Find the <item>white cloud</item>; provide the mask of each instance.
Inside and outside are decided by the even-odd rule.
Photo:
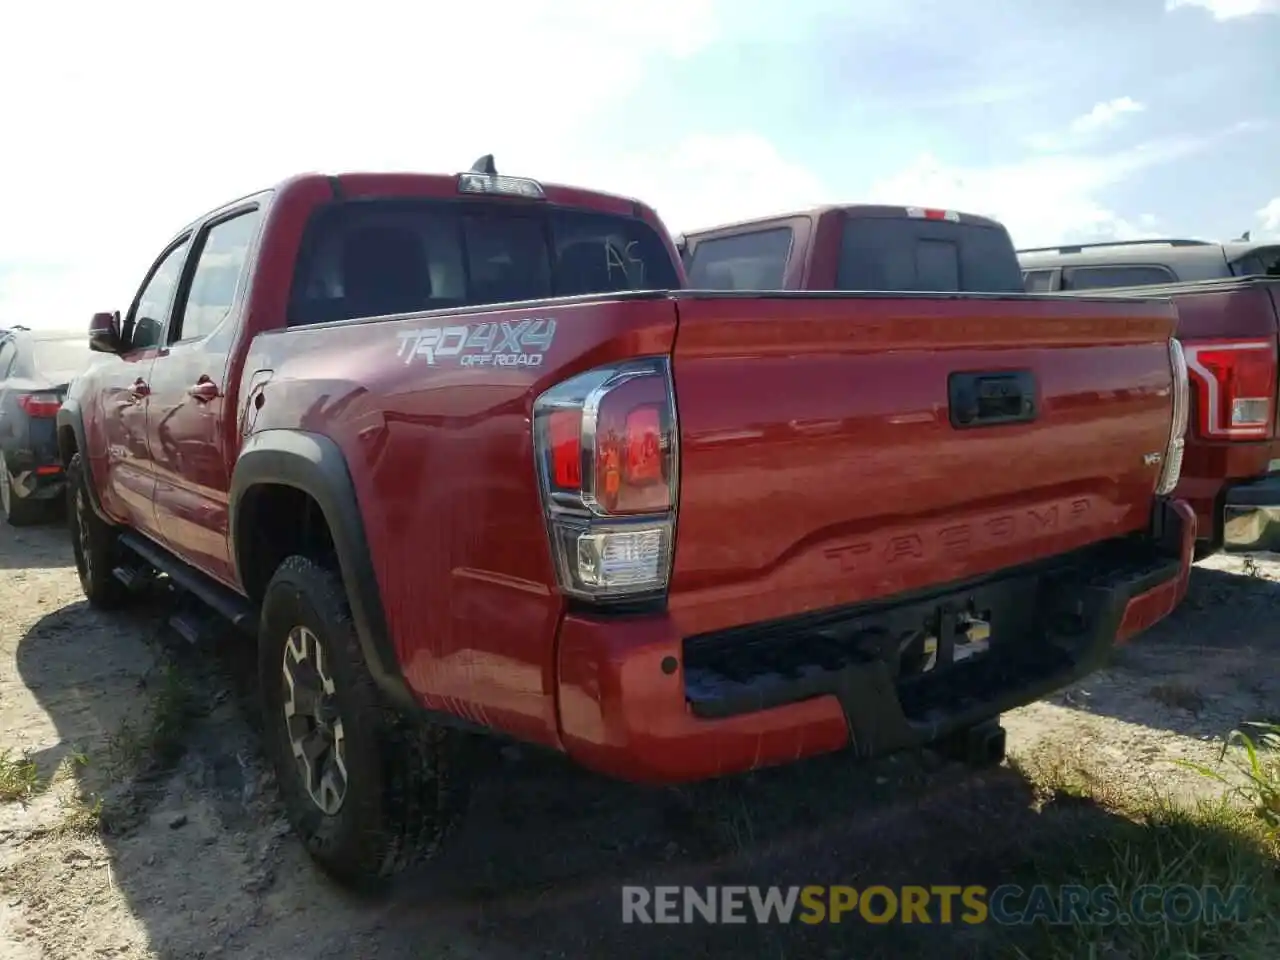
[[[1107,101],[1097,103],[1088,113],[1076,118],[1070,125],[1071,132],[1078,134],[1089,134],[1116,126],[1125,115],[1145,111],[1145,105],[1128,96],[1123,96]]]
[[[769,140],[749,131],[719,136],[701,135],[690,137],[659,156],[631,157],[614,171],[620,191],[643,198],[655,207],[672,233],[818,205],[830,201],[830,190],[811,170],[783,156]]]
[[[1076,117],[1063,129],[1032,134],[1026,138],[1026,142],[1032,149],[1042,152],[1061,152],[1096,138],[1100,133],[1118,127],[1128,115],[1145,112],[1146,105],[1128,96],[1122,96],[1106,101],[1098,102],[1086,113]]]
[[[1253,237],[1257,239],[1280,239],[1280,195],[1256,212],[1256,216],[1262,224],[1262,230],[1254,232]]]
[[[503,170],[619,191],[617,147],[593,133],[596,123],[659,71],[719,40],[735,23],[718,16],[715,0],[657,0],[623,7],[586,0],[492,0],[484,4],[405,5],[401,0],[363,0],[357,7],[317,0],[302,18],[290,7],[249,0],[227,0],[208,10],[143,0],[121,0],[109,6],[74,4],[75,31],[65,30],[67,9],[30,5],[8,12],[0,43],[0,89],[7,90],[0,175],[7,189],[0,231],[0,321],[81,326],[93,310],[123,306],[161,246],[182,224],[220,203],[304,170],[459,170],[489,151]],[[696,151],[718,152],[693,142],[689,151],[653,155],[636,181],[669,214],[699,215],[718,187]],[[732,175],[741,179],[753,156],[778,170],[766,142],[747,135],[729,141]],[[771,188],[768,175],[749,178],[757,194]],[[793,195],[782,180],[781,203]]]
[[[1157,217],[1148,213],[1133,219],[1121,217],[1098,201],[1098,192],[1150,167],[1204,149],[1212,139],[1166,141],[1106,155],[1067,153],[1034,156],[1021,162],[982,168],[965,168],[950,165],[927,153],[902,173],[874,184],[867,199],[876,202],[944,207],[995,218],[1006,225],[1019,247],[1073,241],[1133,239],[1161,234]]]
[[[1222,21],[1266,13],[1280,13],[1280,0],[1166,0],[1165,11],[1173,11],[1180,8],[1193,7],[1201,8],[1209,12],[1215,20]]]

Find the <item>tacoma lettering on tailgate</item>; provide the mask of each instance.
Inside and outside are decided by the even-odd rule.
[[[1068,501],[999,514],[966,523],[945,523],[928,532],[892,534],[828,548],[824,551],[826,557],[839,565],[842,571],[852,571],[865,561],[890,564],[904,560],[919,561],[936,558],[954,558],[1011,540],[1019,534],[1040,533],[1079,525],[1090,512],[1091,504],[1087,498],[1076,498]]]

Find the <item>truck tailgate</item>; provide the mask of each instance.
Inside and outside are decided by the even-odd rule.
[[[1051,556],[1145,528],[1169,437],[1172,375],[1167,344],[1177,316],[1170,303],[1033,297],[828,294],[749,296],[687,294],[678,296],[679,324],[673,363],[681,440],[680,499],[670,607],[687,635],[945,585]],[[983,412],[1018,409],[1017,401],[997,396],[1019,371],[1034,406],[1030,421],[953,426],[955,412],[983,393]]]

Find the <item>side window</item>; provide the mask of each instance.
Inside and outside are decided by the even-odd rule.
[[[1062,289],[1073,290],[1145,286],[1176,282],[1177,278],[1169,268],[1158,265],[1118,265],[1110,266],[1068,268],[1063,270]]]
[[[16,348],[11,340],[0,345],[0,380],[6,379],[9,375],[10,369],[16,356]]]
[[[251,210],[215,224],[204,231],[189,291],[181,312],[169,337],[170,342],[197,339],[208,335],[220,324],[231,308],[261,216],[260,210]]]
[[[1035,270],[1024,273],[1024,282],[1026,293],[1045,293],[1053,291],[1053,270]]]
[[[695,289],[750,290],[777,290],[782,288],[785,271],[792,244],[792,230],[786,227],[700,241],[695,246],[688,266],[689,286]]]
[[[158,345],[172,305],[189,241],[183,240],[164,256],[142,288],[135,306],[125,324],[130,343],[129,349],[138,350]]]

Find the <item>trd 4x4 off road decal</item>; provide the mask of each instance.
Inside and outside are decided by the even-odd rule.
[[[408,364],[420,359],[429,364],[454,363],[463,366],[540,366],[554,339],[556,323],[554,319],[537,318],[514,321],[483,322],[477,324],[419,328],[398,333],[400,344],[397,355]]]

